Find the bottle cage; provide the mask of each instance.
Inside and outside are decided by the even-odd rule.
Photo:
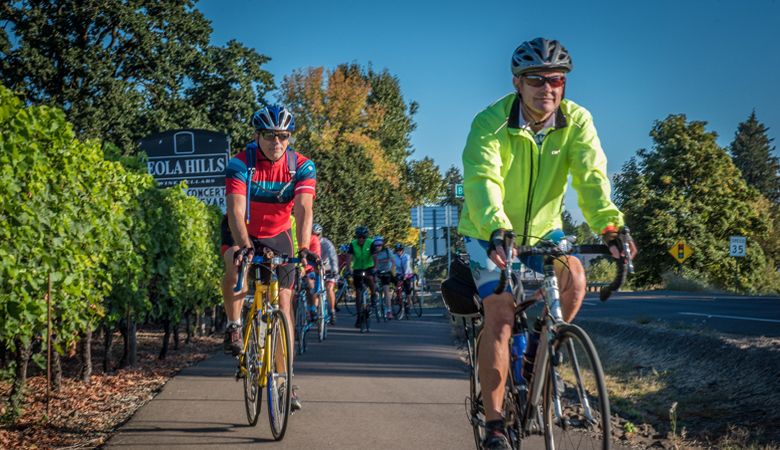
[[[246,203],[246,209],[245,216],[247,226],[250,222],[250,206],[251,186],[253,177],[256,170],[256,155],[257,145],[247,145],[247,162]],[[278,191],[272,191],[264,188],[258,184],[258,188],[274,195],[280,203],[285,191],[291,186],[294,181],[297,170],[297,153],[292,149],[288,147],[286,151],[286,155],[290,180]]]

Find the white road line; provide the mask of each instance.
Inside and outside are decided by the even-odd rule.
[[[701,316],[709,318],[716,318],[731,319],[740,320],[755,321],[775,323],[780,323],[780,320],[760,318],[746,317],[725,315],[709,314],[698,313],[686,312],[680,312],[681,315]]]
[[[593,306],[597,305],[596,304],[596,302],[586,301],[581,302],[586,305]]]

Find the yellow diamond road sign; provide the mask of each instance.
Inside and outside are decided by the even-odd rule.
[[[672,246],[669,250],[669,252],[679,263],[683,263],[686,259],[692,255],[693,251],[683,240],[680,240]]]

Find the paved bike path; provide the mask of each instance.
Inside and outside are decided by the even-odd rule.
[[[352,327],[354,318],[341,313],[338,327],[331,328],[327,341],[318,344],[315,333],[310,333],[308,353],[296,357],[294,383],[298,386],[304,409],[291,416],[285,440],[277,443],[273,441],[266,414],[267,404],[264,397],[263,411],[256,427],[248,427],[244,409],[242,384],[234,381],[235,360],[223,355],[216,355],[182,372],[166,384],[161,393],[136,413],[107,444],[107,448],[123,449],[163,447],[212,448],[246,448],[266,445],[281,449],[299,449],[308,447],[324,449],[474,449],[474,441],[465,414],[464,399],[468,391],[467,375],[453,343],[447,319],[436,314],[426,314],[420,319],[373,325],[371,333],[362,335]]]

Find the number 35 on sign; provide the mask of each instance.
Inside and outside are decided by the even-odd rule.
[[[729,251],[730,256],[735,257],[746,257],[746,236],[731,236],[730,239]]]

